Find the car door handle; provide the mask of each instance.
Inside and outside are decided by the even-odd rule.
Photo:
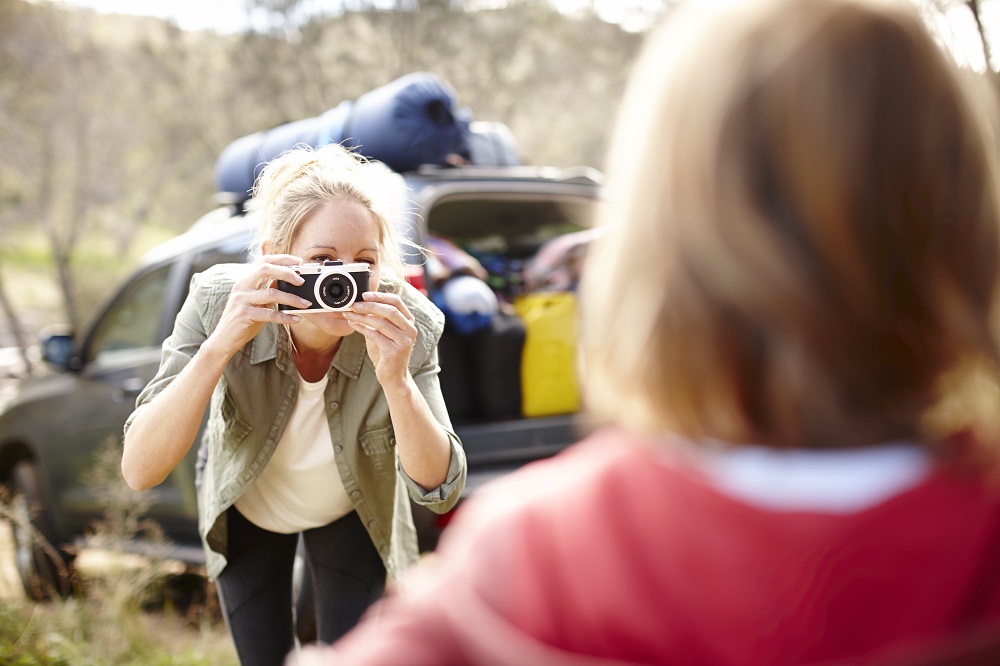
[[[133,400],[142,391],[146,384],[145,380],[140,377],[129,377],[121,382],[117,389],[113,393],[114,400],[118,402],[124,402],[128,400]]]

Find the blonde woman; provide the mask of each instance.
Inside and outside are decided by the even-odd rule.
[[[872,0],[756,0],[707,17],[679,19],[651,37],[624,102],[609,164],[610,192],[602,217],[607,232],[587,260],[582,287],[588,408],[608,424],[575,448],[478,492],[446,533],[438,557],[334,648],[305,654],[300,663],[446,665],[920,663],[1000,663],[1000,490],[989,482],[988,447],[941,418],[942,401],[960,396],[957,370],[978,363],[995,370],[998,357],[992,324],[998,292],[998,205],[992,101],[939,50],[910,3]]]
[[[223,609],[242,664],[280,664],[293,645],[291,598],[292,565],[299,533],[303,535],[316,588],[318,639],[329,643],[345,632],[383,591],[386,576],[395,577],[418,557],[408,496],[440,513],[454,506],[464,485],[466,466],[460,443],[452,430],[439,387],[436,345],[443,328],[443,316],[428,300],[403,281],[398,247],[393,234],[393,174],[335,145],[317,150],[297,148],[268,163],[256,185],[252,201],[260,217],[259,259],[251,265],[220,265],[193,278],[190,293],[164,346],[160,371],[137,399],[137,408],[126,424],[122,471],[132,489],[158,485],[189,451],[206,408],[210,411],[203,444],[208,456],[199,487],[199,520],[210,578],[217,579]],[[292,291],[306,281],[297,266],[338,260],[368,276],[371,290],[348,310],[295,314],[310,302]]]

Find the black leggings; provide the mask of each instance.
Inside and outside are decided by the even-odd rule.
[[[232,507],[227,511],[228,545],[227,564],[216,583],[225,619],[243,666],[281,666],[293,645],[292,577],[298,534],[279,534],[256,527]],[[369,605],[383,595],[386,573],[382,561],[359,517],[353,512],[329,525],[302,532],[313,582],[318,641],[332,643],[355,625]]]

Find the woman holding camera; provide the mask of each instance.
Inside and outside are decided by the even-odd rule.
[[[142,490],[159,484],[190,450],[207,407],[208,419],[202,442],[205,457],[198,484],[199,528],[204,543],[209,577],[216,581],[226,619],[242,664],[280,664],[293,645],[292,567],[299,535],[303,536],[316,590],[318,640],[330,643],[354,625],[370,603],[382,595],[387,574],[392,579],[418,558],[409,498],[440,513],[455,506],[465,482],[466,466],[461,444],[453,432],[438,383],[437,346],[444,317],[427,299],[405,282],[392,223],[394,174],[334,144],[320,149],[295,149],[268,163],[257,182],[251,204],[261,219],[255,246],[262,256],[252,265],[220,265],[193,277],[190,292],[165,343],[159,372],[137,399],[137,408],[126,423],[122,470],[129,487]],[[347,309],[296,314],[294,309],[317,309],[307,289],[299,265],[336,261],[355,271],[368,270],[372,289]],[[343,269],[332,264],[323,273]]]

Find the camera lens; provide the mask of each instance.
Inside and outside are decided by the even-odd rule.
[[[321,305],[328,309],[336,310],[343,309],[353,302],[355,289],[350,276],[342,273],[335,273],[325,277],[320,284],[317,293]]]

